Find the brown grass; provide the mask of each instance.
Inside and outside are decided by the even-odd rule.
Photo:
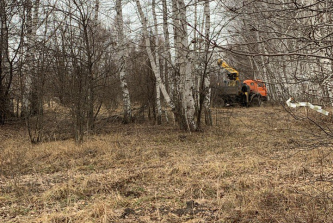
[[[11,126],[6,126],[1,128],[0,161],[0,222],[50,222],[54,223],[67,222],[333,222],[332,181],[332,139],[305,118],[301,110],[295,112],[300,120],[293,119],[282,107],[266,108],[233,108],[214,110],[214,127],[207,127],[203,132],[187,133],[177,130],[176,126],[168,125],[158,126],[147,124],[120,125],[107,123],[108,134],[91,136],[80,147],[70,140],[51,142],[30,146],[24,129]],[[326,129],[332,123],[326,117],[321,124]]]

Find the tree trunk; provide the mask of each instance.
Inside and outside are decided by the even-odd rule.
[[[1,34],[0,39],[0,125],[3,125],[5,122],[7,111],[7,102],[6,104],[7,99],[5,96],[5,85],[6,67],[6,62],[8,47],[8,32],[6,14],[6,10],[4,1],[0,1],[0,25],[1,31],[0,29]]]
[[[37,41],[37,31],[39,19],[39,6],[40,0],[36,0],[33,2],[30,0],[27,1],[27,49],[26,65],[28,66],[26,70],[25,89],[24,96],[25,94],[25,101],[23,101],[23,109],[31,143],[37,143],[42,141],[43,133],[43,101],[44,97],[43,86],[44,88],[43,72],[41,68],[44,61],[43,53],[38,52],[36,47]],[[33,119],[31,115],[35,117]]]
[[[157,68],[153,54],[151,50],[151,46],[149,36],[148,38],[148,33],[147,22],[145,17],[139,0],[136,0],[136,3],[143,28],[143,34],[145,41],[145,46],[149,59],[151,63],[152,69],[154,73],[156,79],[156,83],[159,83],[159,87],[164,97],[164,98],[171,109],[174,110],[175,107],[169,96],[169,95],[166,90],[165,86],[162,82],[161,79],[160,70],[158,66]]]
[[[38,88],[39,88],[38,84],[37,69],[35,61],[36,60],[35,56],[36,54],[35,49],[37,30],[38,21],[39,17],[38,13],[39,9],[39,0],[36,0],[33,5],[32,0],[27,0],[26,8],[27,12],[26,24],[27,34],[27,43],[26,70],[25,86],[23,104],[23,108],[25,116],[32,115],[37,115],[39,111],[41,100],[38,96]]]
[[[203,83],[203,87],[202,90],[204,98],[203,102],[203,106],[205,110],[205,124],[211,126],[212,124],[212,119],[210,107],[211,101],[211,97],[210,78],[209,65],[208,65],[211,55],[210,51],[209,53],[210,45],[209,41],[210,39],[210,1],[206,0],[204,4],[205,25],[205,36],[206,40],[205,47],[205,51],[206,61],[205,59],[206,68],[204,71]]]
[[[190,54],[188,38],[187,29],[186,8],[185,4],[183,0],[178,0],[180,29],[178,33],[181,41],[181,44],[179,54],[181,84],[182,104],[182,109],[185,113],[186,126],[184,126],[187,130],[192,131],[197,130],[197,126],[196,122],[194,118],[195,110],[195,103],[193,95],[193,86],[192,67],[190,59]]]
[[[130,98],[127,81],[126,78],[126,55],[127,53],[125,48],[123,28],[122,4],[122,0],[117,0],[116,2],[117,20],[118,42],[120,47],[119,58],[119,66],[120,80],[122,92],[123,100],[123,116],[124,114],[123,122],[126,123],[130,123],[132,119],[131,105]]]
[[[168,15],[167,0],[162,0],[163,8],[163,28],[165,44],[164,58],[165,62],[165,82],[166,88],[171,97],[172,97],[173,87],[174,81],[172,80],[173,78],[171,76],[171,72],[169,69],[169,65],[167,64],[172,64],[171,54],[170,49],[170,38],[168,26]]]
[[[155,46],[154,51],[155,49],[155,61],[157,69],[161,70],[160,69],[160,65],[158,47],[158,38],[159,36],[158,31],[158,27],[155,8],[156,7],[155,2],[155,0],[152,0],[152,10],[154,23],[155,39],[154,37]],[[162,80],[161,78],[156,78],[156,103],[157,115],[156,120],[158,125],[160,125],[162,122],[162,112],[160,94],[160,87]]]

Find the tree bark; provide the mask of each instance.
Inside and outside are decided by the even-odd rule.
[[[192,74],[192,67],[190,59],[190,54],[187,29],[186,8],[185,4],[183,0],[178,0],[180,29],[178,31],[181,47],[180,45],[179,57],[180,71],[181,83],[179,84],[183,85],[181,90],[182,96],[182,108],[184,112],[186,120],[186,130],[193,131],[197,130],[197,124],[194,117],[195,111],[195,103],[193,95],[193,88],[194,86]]]
[[[156,8],[155,0],[152,0],[152,11],[154,23],[154,28],[155,36],[154,40],[155,44],[155,49],[154,47],[155,53],[155,61],[157,69],[161,70],[160,67],[160,61],[158,49],[159,41],[158,27],[156,13],[155,6]],[[162,80],[161,78],[156,78],[156,103],[157,115],[156,120],[158,125],[162,124],[162,112],[160,94],[160,87]]]
[[[168,13],[167,0],[162,0],[163,10],[163,29],[165,44],[164,48],[165,48],[164,52],[164,56],[165,66],[164,64],[165,70],[164,68],[165,74],[165,82],[166,88],[171,97],[172,97],[173,87],[174,82],[172,79],[171,72],[169,69],[169,64],[173,65],[172,64],[172,62],[170,48],[170,36],[168,26]]]
[[[204,72],[203,89],[202,88],[204,98],[203,105],[203,106],[205,110],[205,124],[211,126],[212,124],[212,119],[210,107],[211,102],[211,98],[210,77],[210,73],[208,63],[211,57],[212,52],[211,54],[209,51],[210,47],[209,39],[210,41],[210,28],[211,24],[210,17],[210,1],[206,0],[204,3],[205,26],[205,35],[206,41],[205,45],[206,59],[206,66],[204,67],[207,67]]]
[[[123,122],[126,123],[130,123],[132,119],[132,117],[130,95],[126,78],[126,58],[127,54],[126,49],[124,38],[123,24],[122,5],[122,0],[117,0],[116,2],[117,20],[118,42],[118,43],[120,47],[119,58],[119,62],[118,62],[121,87],[122,91],[123,103]]]

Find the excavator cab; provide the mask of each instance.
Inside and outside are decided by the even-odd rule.
[[[229,80],[236,80],[238,78],[238,74],[236,73],[228,73],[227,75]]]
[[[250,93],[259,93],[262,99],[262,100],[266,101],[267,99],[267,89],[265,83],[261,80],[246,80],[242,82],[250,87]]]

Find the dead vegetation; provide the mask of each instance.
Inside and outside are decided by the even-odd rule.
[[[293,118],[281,107],[266,108],[231,108],[214,110],[214,126],[197,133],[186,133],[171,125],[158,126],[147,124],[137,124],[125,125],[103,122],[107,130],[102,134],[91,136],[80,147],[71,140],[54,141],[35,145],[29,144],[24,128],[15,126],[6,126],[1,128],[0,161],[0,222],[50,222],[54,223],[67,222],[333,222],[333,215],[331,211],[333,207],[332,138],[304,117],[304,110],[296,111],[298,119]],[[327,118],[322,120],[321,126],[328,131],[331,120]]]

